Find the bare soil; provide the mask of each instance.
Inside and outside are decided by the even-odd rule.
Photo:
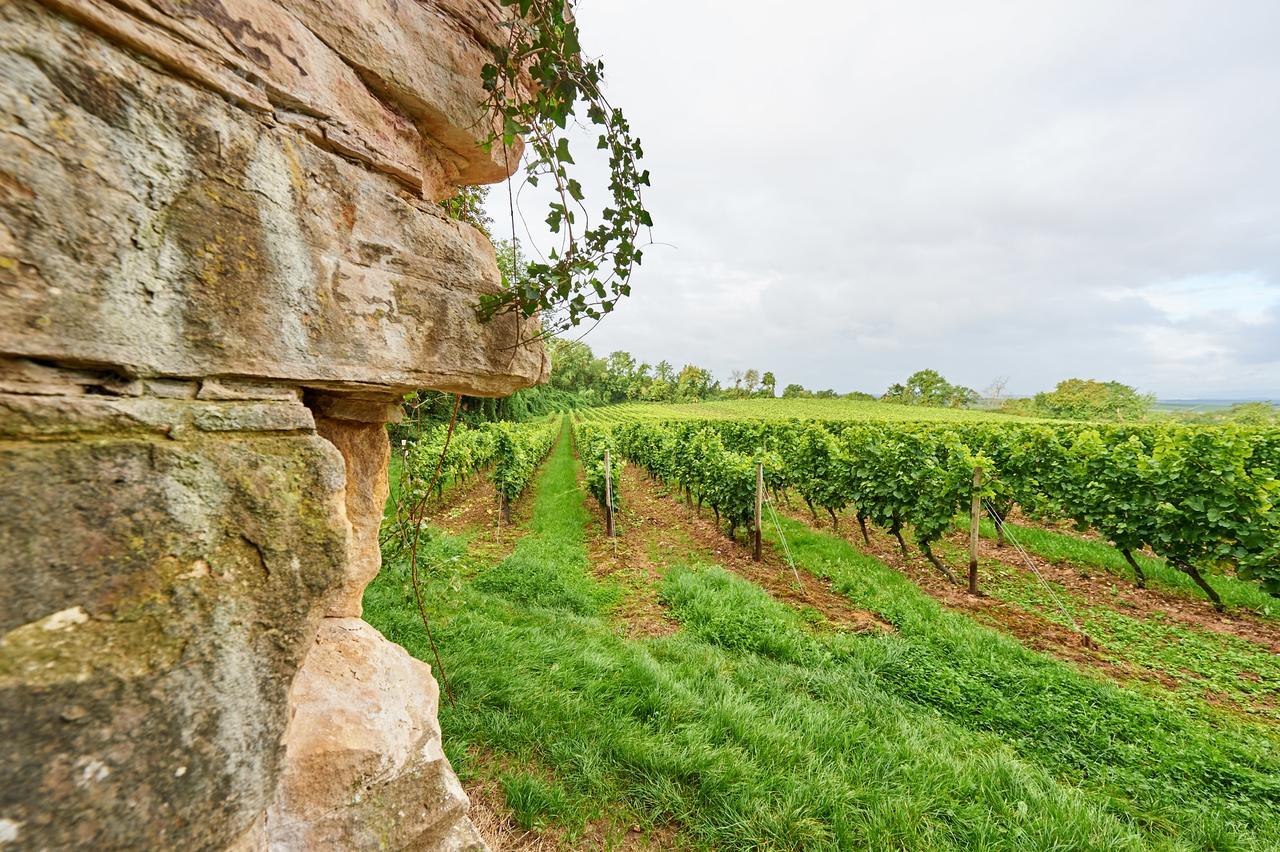
[[[848,632],[890,632],[893,627],[873,614],[857,607],[845,596],[833,590],[830,583],[808,573],[794,570],[771,547],[764,548],[761,562],[753,561],[751,545],[742,541],[729,539],[724,531],[717,527],[712,512],[676,502],[679,498],[632,465],[627,465],[621,476],[625,504],[624,525],[630,528],[639,527],[646,530],[660,560],[665,565],[688,554],[690,550],[761,587],[776,599],[795,607],[817,610],[823,617],[825,628]]]
[[[1266,647],[1273,653],[1280,653],[1280,623],[1241,609],[1218,612],[1207,599],[1190,597],[1159,587],[1140,588],[1126,578],[1112,574],[1100,567],[1046,559],[1035,554],[1028,554],[1038,571],[1052,582],[1060,583],[1072,593],[1094,605],[1106,606],[1137,619],[1153,617],[1231,636]],[[984,538],[979,543],[979,558],[1027,570],[1025,563],[1016,549],[1010,546],[999,548],[995,542]],[[967,535],[958,532],[947,536],[948,542],[957,547],[967,548]],[[1071,530],[1046,527],[1056,531],[1086,537]]]
[[[532,483],[511,506],[511,522],[499,524],[499,500],[498,495],[487,473],[476,475],[447,492],[439,505],[428,511],[428,521],[454,535],[471,534],[469,552],[496,560],[507,556],[528,530],[536,489]]]
[[[594,576],[623,585],[627,592],[613,613],[627,638],[650,638],[670,635],[676,632],[678,625],[668,614],[657,592],[661,576],[660,567],[650,557],[658,530],[631,504],[632,488],[624,472],[620,486],[627,497],[626,506],[615,519],[615,537],[611,539],[605,534],[606,524],[603,508],[583,487],[585,507],[591,518],[587,540],[588,554]],[[577,477],[582,485],[583,472],[579,464]]]

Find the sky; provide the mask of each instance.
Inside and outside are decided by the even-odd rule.
[[[877,393],[921,368],[982,391],[1003,377],[1011,394],[1035,393],[1071,376],[1121,381],[1164,398],[1280,398],[1280,1],[1194,0],[971,2],[730,2],[701,0],[579,0],[577,18],[586,51],[605,59],[609,100],[623,109],[643,145],[653,184],[644,197],[656,224],[630,297],[584,339],[600,355],[623,348],[645,361],[707,366],[723,381],[733,369],[773,370],[779,383]],[[599,175],[581,155],[588,201],[606,195]],[[525,191],[520,203],[526,222],[546,215],[535,192]],[[492,192],[490,210],[500,223],[508,220],[505,188]],[[549,235],[518,225],[523,240],[546,244]]]

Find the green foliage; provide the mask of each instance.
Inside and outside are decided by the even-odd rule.
[[[674,616],[695,636],[707,642],[733,651],[754,653],[784,662],[802,664],[819,661],[825,657],[821,647],[801,628],[802,622],[794,611],[717,567],[698,570],[678,567],[667,574],[661,586],[662,599],[671,609]]]
[[[611,430],[599,424],[580,422],[574,425],[574,439],[583,468],[588,491],[597,501],[603,509],[607,504],[604,456],[607,448],[611,453],[611,466],[610,475],[614,484],[612,492],[612,509],[616,512],[619,508],[619,484],[622,468],[622,455],[615,444]]]
[[[1139,394],[1134,388],[1115,381],[1103,382],[1079,379],[1068,379],[1059,383],[1054,391],[1036,394],[1033,402],[1036,413],[1042,416],[1065,419],[1082,420],[1141,420],[1148,415],[1154,402],[1154,396]]]
[[[1068,564],[1085,573],[1105,572],[1132,580],[1134,576],[1130,565],[1120,552],[1104,539],[1081,536],[1070,532],[1052,530],[1042,526],[1006,521],[1007,530],[1027,552],[1053,562]],[[1228,606],[1248,609],[1263,617],[1280,618],[1280,600],[1270,595],[1256,583],[1223,574],[1213,578],[1214,585]],[[1198,596],[1201,592],[1188,575],[1158,558],[1135,551],[1132,556],[1139,565],[1149,587],[1164,589],[1185,596]],[[996,538],[995,525],[985,519],[981,525],[981,534],[988,538]],[[968,530],[967,520],[958,520],[957,525]]]
[[[632,270],[643,261],[638,236],[653,223],[642,201],[641,187],[649,185],[649,173],[638,165],[644,153],[622,111],[612,106],[602,92],[604,63],[584,57],[570,0],[500,0],[515,16],[504,24],[508,38],[493,48],[493,59],[482,68],[483,83],[498,131],[488,140],[508,150],[522,137],[527,145],[525,176],[531,185],[547,181],[555,191],[546,220],[552,233],[565,235],[562,246],[547,253],[547,261],[528,262],[507,289],[481,300],[482,319],[512,311],[526,317],[542,311],[544,328],[550,334],[611,313],[620,298],[629,295]],[[599,130],[597,147],[608,152],[610,201],[592,223],[584,203],[584,189],[568,168],[575,164],[565,132],[571,123],[584,121]]]
[[[527,831],[542,830],[551,822],[563,819],[570,812],[570,800],[563,788],[533,774],[522,772],[503,773],[499,780],[506,804],[510,808],[517,825]]]
[[[1148,548],[1193,579],[1217,605],[1219,597],[1203,574],[1231,570],[1258,582],[1271,594],[1280,594],[1280,430],[1249,430],[1238,427],[1034,425],[974,421],[949,425],[713,420],[655,420],[624,409],[603,409],[596,417],[620,422],[615,431],[627,456],[662,479],[678,482],[736,526],[752,506],[744,481],[753,456],[772,451],[780,461],[768,467],[777,487],[795,488],[809,505],[835,514],[847,506],[897,536],[909,526],[922,550],[933,560],[930,547],[970,503],[975,466],[984,470],[982,494],[1003,518],[1015,505],[1035,516],[1072,519],[1081,529],[1094,529],[1126,554]]]
[[[1224,416],[1225,421],[1247,426],[1280,426],[1280,408],[1270,402],[1248,402],[1233,404]]]
[[[636,422],[617,427],[613,432],[621,453],[665,481],[678,483],[690,490],[700,504],[709,503],[718,517],[727,523],[730,536],[739,527],[748,528],[753,521],[756,490],[756,461],[763,461],[767,469],[776,470],[782,463],[775,455],[756,451],[749,454],[728,450],[716,429],[694,422],[668,424]]]
[[[977,392],[969,388],[951,384],[936,371],[931,369],[925,369],[912,374],[904,384],[893,384],[881,398],[884,401],[907,405],[961,408],[971,405],[978,400]]]
[[[676,376],[675,398],[681,401],[686,401],[706,399],[714,393],[719,390],[719,383],[715,380],[710,371],[687,363]]]
[[[662,479],[682,484],[729,522],[729,530],[749,524],[754,514],[756,460],[764,462],[769,488],[795,488],[810,507],[826,509],[833,517],[847,506],[854,505],[860,515],[887,528],[896,535],[909,524],[919,545],[932,558],[930,545],[950,528],[953,516],[971,500],[974,465],[991,465],[990,461],[972,452],[953,432],[865,425],[842,428],[837,436],[818,424],[742,423],[731,421],[635,421],[616,428],[619,445],[629,458]]]
[[[494,445],[493,454],[494,466],[491,478],[499,495],[509,501],[515,500],[525,489],[532,477],[538,464],[545,456],[554,442],[560,427],[555,420],[542,423],[516,425],[508,423],[497,423],[491,429]]]
[[[793,399],[800,398],[806,395],[807,391],[802,385],[795,383],[790,383],[784,389],[782,395],[783,399]]]
[[[439,203],[448,217],[465,222],[475,227],[487,237],[491,237],[493,221],[485,209],[489,188],[485,186],[459,186],[453,196]],[[499,257],[501,257],[501,246],[494,246],[499,248]]]
[[[1280,481],[1268,454],[1273,440],[1271,431],[1253,432],[1236,427],[1159,426],[1133,427],[1024,426],[1001,429],[970,427],[969,439],[993,456],[999,491],[1034,515],[1072,519],[1082,528],[1094,528],[1123,552],[1147,547],[1201,584],[1201,573],[1233,567],[1243,577],[1256,579],[1269,593],[1280,594]],[[1202,590],[1218,603],[1211,584],[1203,581]]]

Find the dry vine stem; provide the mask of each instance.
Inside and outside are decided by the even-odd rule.
[[[418,611],[428,637],[435,661],[451,707],[456,707],[456,702],[435,642],[423,601],[417,571],[417,559],[421,528],[426,509],[426,504],[442,473],[443,465],[455,426],[461,400],[461,394],[455,394],[455,399],[447,435],[431,482],[424,494],[410,512],[410,519],[414,528],[410,552],[410,566],[411,582]]]

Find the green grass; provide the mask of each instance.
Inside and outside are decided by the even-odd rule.
[[[986,578],[986,592],[1037,613],[1055,623],[1069,627],[1073,621],[1100,645],[1106,657],[1163,674],[1177,683],[1176,691],[1189,700],[1185,706],[1193,713],[1204,709],[1200,701],[1208,693],[1254,708],[1258,714],[1280,721],[1280,703],[1266,703],[1280,701],[1280,658],[1265,647],[1228,635],[1192,628],[1158,617],[1134,618],[1105,606],[1092,605],[1054,582],[1052,596],[1038,580],[1024,573]]]
[[[719,419],[786,419],[791,418],[833,420],[975,422],[1038,422],[1032,419],[988,411],[911,406],[871,401],[835,399],[775,399],[761,398],[675,404],[629,403],[579,411],[579,415],[587,419],[604,418],[614,422],[642,419],[714,418]]]
[[[1007,527],[1020,545],[1029,552],[1054,562],[1063,562],[1085,567],[1094,567],[1133,581],[1133,572],[1120,553],[1107,542],[1015,523],[1008,523]],[[1241,580],[1227,574],[1216,573],[1205,575],[1228,608],[1243,608],[1269,618],[1280,618],[1280,600],[1266,593],[1258,584]],[[1170,566],[1162,559],[1135,554],[1135,559],[1142,569],[1151,588],[1169,590],[1190,598],[1206,599],[1204,594],[1188,575]],[[983,521],[981,529],[982,536],[993,539],[997,536],[991,521]],[[967,530],[967,520],[960,527]],[[1011,547],[1010,556],[1015,555]]]
[[[1056,777],[1112,797],[1114,806],[1145,826],[1177,832],[1194,847],[1237,848],[1236,831],[1256,832],[1255,840],[1280,835],[1280,738],[1270,729],[1233,720],[1222,714],[1208,719],[1149,695],[1090,677],[1022,647],[1016,641],[979,626],[966,617],[946,611],[903,576],[837,538],[784,518],[781,523],[797,563],[820,576],[830,577],[835,588],[899,628],[895,640],[904,643],[900,655],[889,654],[879,673],[944,716],[981,730],[998,732],[1024,757],[1051,770]]]
[[[1218,729],[1141,694],[1098,682],[940,608],[899,575],[834,538],[782,521],[802,566],[834,577],[838,589],[898,626],[890,636],[825,633],[748,582],[711,565],[677,564],[663,577],[660,594],[683,629],[673,637],[632,642],[620,636],[606,616],[620,590],[590,578],[584,540],[587,518],[567,442],[563,437],[539,478],[530,531],[503,563],[491,567],[467,555],[465,540],[435,534],[426,546],[427,583],[438,643],[459,704],[440,708],[446,749],[462,773],[490,772],[475,754],[500,754],[506,765],[497,778],[516,819],[525,827],[562,826],[570,846],[592,822],[676,825],[682,845],[726,849],[820,848],[841,849],[1265,849],[1280,832],[1280,768],[1275,741],[1251,726],[1222,722]],[[421,659],[431,660],[402,563],[391,561],[365,594],[366,618]]]

